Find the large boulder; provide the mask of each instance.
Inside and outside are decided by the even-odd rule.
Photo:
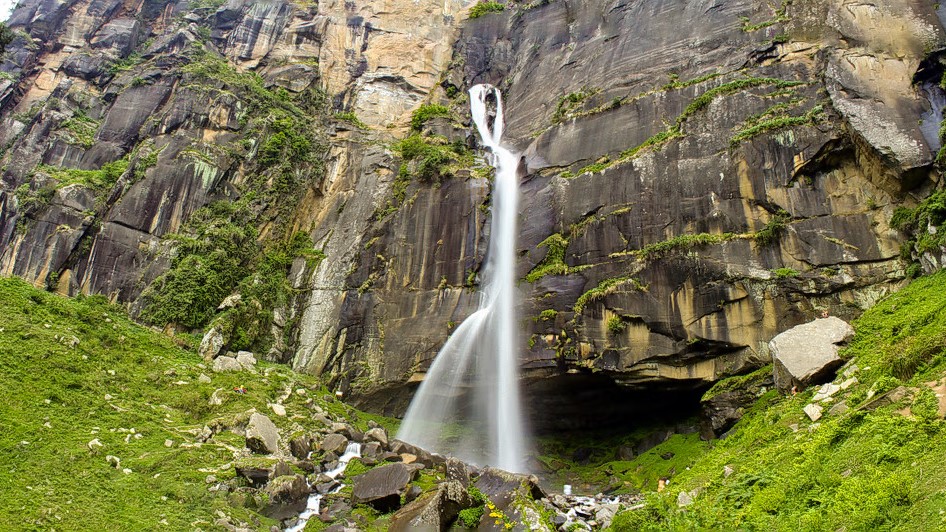
[[[246,444],[247,448],[256,453],[268,454],[275,453],[278,449],[278,445],[279,437],[277,428],[269,418],[258,413],[253,413],[250,417],[246,430]]]
[[[225,342],[224,338],[220,330],[216,327],[212,327],[203,337],[198,348],[198,352],[204,360],[209,361],[215,358],[220,352]]]
[[[506,508],[519,496],[539,500],[548,496],[539,485],[539,479],[533,475],[525,475],[513,473],[494,468],[486,468],[477,479],[475,486],[479,490],[500,509]]]
[[[462,484],[456,481],[447,481],[439,485],[437,491],[421,497],[415,500],[400,510],[392,517],[389,530],[393,532],[402,531],[435,531],[446,530],[450,522],[454,520],[462,509],[469,507],[473,504],[472,500],[467,491]]]
[[[219,356],[213,360],[213,364],[212,368],[214,372],[238,372],[243,370],[243,367],[235,358],[227,356]]]
[[[701,433],[708,437],[715,437],[729,430],[742,416],[747,408],[754,403],[764,390],[770,388],[773,384],[772,374],[768,372],[755,372],[747,377],[743,376],[731,377],[732,381],[739,384],[715,394],[712,388],[701,400]]]
[[[364,435],[364,439],[367,441],[372,441],[377,442],[386,447],[388,444],[388,437],[387,433],[384,428],[380,427],[376,427],[368,430]]]
[[[386,512],[396,509],[400,504],[401,494],[407,489],[408,485],[414,477],[416,469],[402,463],[394,463],[389,465],[378,467],[360,475],[353,477],[352,503],[357,504],[368,504],[382,512]]]
[[[773,359],[775,384],[780,390],[787,391],[794,387],[803,387],[824,382],[829,379],[834,370],[843,363],[838,356],[839,345],[848,341],[854,334],[853,328],[846,322],[836,317],[820,318],[792,328],[774,337],[769,344]]]
[[[446,460],[445,456],[431,453],[419,447],[400,440],[395,439],[390,442],[390,450],[399,455],[409,454],[414,456],[416,461],[423,464],[427,467],[433,467],[444,464]]]
[[[236,475],[243,478],[249,482],[251,487],[258,488],[265,486],[271,478],[272,469],[268,468],[253,466],[236,466],[235,469]]]
[[[320,447],[323,451],[336,453],[338,455],[343,454],[348,446],[349,440],[342,434],[333,433],[325,436],[320,445]]]
[[[290,504],[304,499],[311,491],[305,479],[302,475],[295,474],[293,475],[285,475],[276,477],[266,486],[265,491],[273,503]]]

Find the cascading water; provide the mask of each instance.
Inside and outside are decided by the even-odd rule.
[[[470,88],[471,113],[483,143],[492,153],[491,162],[496,169],[493,192],[491,235],[478,310],[463,321],[439,352],[417,392],[400,427],[398,438],[431,451],[454,456],[479,465],[490,465],[514,472],[524,472],[524,432],[518,388],[518,331],[515,304],[515,245],[518,208],[518,156],[499,146],[504,127],[501,94],[495,87],[483,84]],[[495,104],[495,114],[490,122],[489,103]]]
[[[293,526],[286,529],[285,532],[297,532],[302,531],[305,527],[307,522],[313,515],[317,515],[320,511],[321,502],[323,495],[314,492],[308,497],[306,508],[299,516],[297,523]],[[350,460],[361,455],[361,444],[353,442],[349,443],[344,453],[338,460],[338,465],[333,469],[324,473],[333,480],[345,470]],[[343,485],[339,485],[331,492],[334,493],[340,490]]]

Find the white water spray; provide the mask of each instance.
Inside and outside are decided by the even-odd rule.
[[[398,438],[431,451],[454,456],[479,465],[490,465],[514,472],[525,472],[523,426],[518,386],[518,331],[515,304],[515,245],[518,208],[518,156],[500,146],[504,125],[500,90],[490,85],[476,85],[470,89],[471,113],[484,145],[491,150],[496,174],[493,186],[491,235],[478,310],[468,317],[449,338],[436,357],[409,408],[398,433]],[[495,105],[495,115],[491,121],[488,105],[492,101]]]

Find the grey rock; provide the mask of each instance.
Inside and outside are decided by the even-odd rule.
[[[632,446],[623,445],[618,448],[618,459],[626,461],[632,460],[637,456]]]
[[[235,360],[245,369],[251,370],[257,365],[257,361],[253,354],[249,352],[241,351],[236,354]]]
[[[354,427],[347,423],[333,423],[330,428],[331,432],[341,434],[353,442],[361,442],[364,438],[364,434]]]
[[[368,459],[377,460],[382,452],[381,444],[377,442],[370,442],[362,445],[362,457]]]
[[[811,421],[818,421],[822,416],[823,408],[819,405],[813,404],[809,404],[804,407],[803,412],[809,417]]]
[[[310,493],[309,487],[302,475],[295,474],[279,476],[270,481],[265,489],[265,493],[269,496],[271,501],[275,503],[288,504],[302,500]]]
[[[215,327],[211,327],[203,337],[198,348],[198,353],[204,360],[209,361],[218,355],[224,344],[224,339],[222,333]]]
[[[435,492],[417,499],[400,509],[392,518],[389,530],[395,532],[399,531],[430,530],[444,530],[457,516],[462,509],[470,506],[472,501],[464,486],[458,482],[452,480],[441,483]]]
[[[235,469],[236,475],[245,479],[250,482],[251,487],[258,488],[266,485],[271,477],[272,469],[252,466],[236,466]]]
[[[284,461],[278,461],[275,465],[271,474],[272,478],[291,475],[294,474],[290,465]]]
[[[340,455],[344,452],[348,445],[349,441],[343,434],[332,433],[325,436],[320,444],[320,448],[325,451],[332,452]]]
[[[818,319],[795,327],[778,335],[768,343],[773,357],[775,385],[785,392],[795,386],[802,387],[824,381],[842,362],[838,355],[839,344],[848,341],[854,334],[853,328],[847,323],[836,317]]]
[[[842,401],[832,406],[829,410],[827,414],[834,416],[841,415],[845,413],[850,410],[846,402]]]
[[[698,490],[694,490],[689,492],[685,491],[681,491],[678,495],[677,499],[677,503],[678,507],[686,507],[691,505],[694,501],[699,492]]]
[[[824,401],[834,396],[837,392],[842,390],[841,386],[831,383],[826,383],[819,388],[812,398],[814,402]]]
[[[868,402],[858,408],[860,410],[872,411],[872,410],[898,402],[908,396],[910,392],[905,386],[899,386],[878,396],[873,398]]]
[[[341,484],[337,480],[333,479],[328,479],[327,481],[316,484],[315,489],[319,494],[325,494],[329,493]]]
[[[219,356],[213,360],[213,364],[212,368],[214,372],[236,372],[243,371],[243,366],[234,358],[226,356]]]
[[[289,441],[290,453],[299,460],[304,460],[308,458],[309,454],[312,450],[312,443],[311,438],[304,436],[298,436]]]
[[[220,304],[217,308],[217,310],[223,310],[236,307],[241,300],[243,295],[236,293],[226,297]]]
[[[620,508],[619,504],[605,504],[598,508],[594,515],[595,520],[598,524],[598,525],[604,529],[609,527],[614,517]]]
[[[453,481],[456,481],[465,486],[469,485],[471,476],[469,466],[457,458],[449,457],[445,464],[446,479]]]
[[[246,429],[246,446],[252,451],[256,453],[271,454],[277,452],[279,439],[278,429],[269,418],[258,413],[253,413],[250,417]]]
[[[131,53],[138,40],[140,27],[139,23],[136,19],[128,18],[118,18],[110,21],[103,26],[96,34],[91,41],[92,48],[113,48],[123,57]]]
[[[364,433],[364,441],[374,441],[379,443],[386,448],[388,445],[388,436],[386,431],[382,428],[378,427],[369,429],[368,431]]]
[[[368,504],[382,512],[390,511],[397,508],[400,504],[400,496],[407,488],[414,475],[413,471],[405,464],[393,463],[389,465],[377,467],[367,472],[352,478],[352,500],[354,504]]]

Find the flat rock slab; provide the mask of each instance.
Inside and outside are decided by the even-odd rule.
[[[820,405],[812,404],[808,404],[803,409],[806,415],[814,422],[821,418],[823,413],[823,409]]]
[[[352,500],[353,504],[368,504],[382,512],[386,512],[396,509],[400,504],[400,497],[414,477],[415,471],[404,463],[392,463],[392,464],[376,468],[352,478],[353,485]]]
[[[853,336],[854,330],[848,323],[836,317],[820,318],[792,328],[778,335],[770,341],[769,345],[773,359],[775,385],[784,392],[795,386],[806,386],[822,382],[838,367],[843,363],[838,354],[839,344],[846,342]]]

